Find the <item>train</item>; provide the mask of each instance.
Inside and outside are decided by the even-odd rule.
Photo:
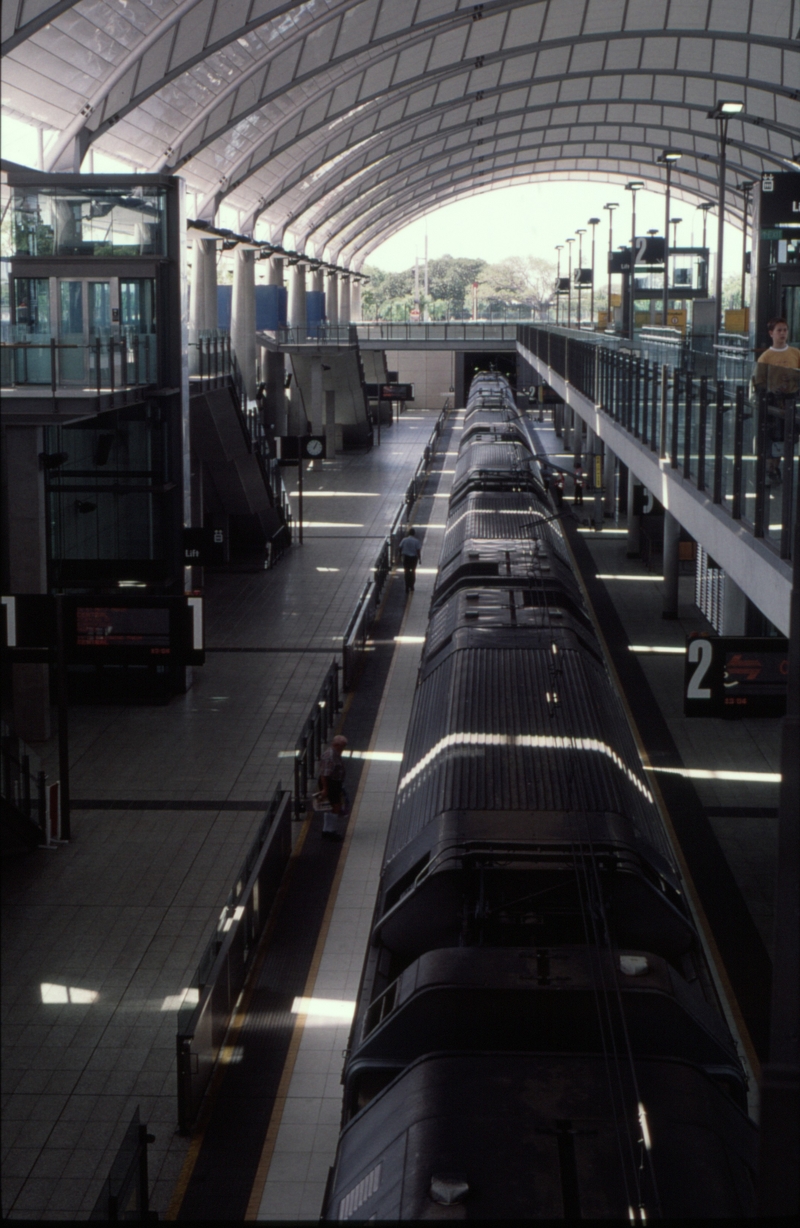
[[[676,857],[576,574],[561,519],[544,486],[534,431],[504,377],[489,372],[476,375],[470,387],[425,641],[344,1072],[342,1128],[321,1214],[327,1220],[578,1219],[734,1218],[756,1215],[757,1127],[748,1114],[747,1078],[722,1007]]]

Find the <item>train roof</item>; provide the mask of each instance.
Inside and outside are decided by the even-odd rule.
[[[473,810],[616,813],[631,821],[635,837],[674,866],[674,860],[624,712],[603,665],[590,652],[565,649],[554,655],[549,645],[535,649],[486,646],[446,652],[421,679],[415,695],[386,852],[389,861],[441,812]]]

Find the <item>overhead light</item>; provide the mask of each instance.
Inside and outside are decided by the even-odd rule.
[[[601,223],[601,219],[596,217],[591,217],[593,218],[588,219],[588,225],[593,226]]]
[[[612,210],[620,206],[618,202],[611,202],[604,205],[604,209],[608,210]]]
[[[660,163],[676,163],[683,155],[679,152],[674,150],[666,149],[657,157],[656,161]]]
[[[728,100],[720,100],[713,109],[707,112],[707,118],[715,119],[719,119],[742,113],[744,109],[744,103],[740,101]]]
[[[637,190],[641,189],[645,187],[644,181],[631,181],[626,184],[626,190],[635,192]]]

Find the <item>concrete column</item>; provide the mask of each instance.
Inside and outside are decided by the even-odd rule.
[[[199,368],[197,342],[200,335],[208,331],[216,330],[218,326],[216,241],[195,238],[193,242],[192,273],[190,292],[189,323],[189,366],[191,374],[195,374]]]
[[[327,280],[328,285],[326,297],[326,307],[327,321],[329,326],[337,326],[339,322],[338,305],[338,277],[336,271],[330,271]]]
[[[665,510],[663,548],[663,603],[662,618],[667,619],[676,619],[678,615],[679,587],[679,549],[680,525],[674,516]]]
[[[745,635],[746,631],[747,598],[745,594],[726,572],[723,581],[721,635]]]
[[[351,295],[351,314],[352,322],[357,323],[361,323],[363,318],[362,307],[362,285],[361,280],[357,279],[352,282]]]
[[[266,414],[268,420],[264,423],[273,436],[282,436],[288,434],[285,382],[285,354],[266,350],[264,365],[266,376],[267,409]]]
[[[249,400],[255,399],[256,391],[255,293],[255,250],[237,247],[235,256],[231,320],[231,341],[243,378],[246,394]]]
[[[350,288],[350,281],[348,276],[342,275],[339,306],[339,321],[342,326],[348,325],[351,321]]]
[[[627,476],[627,540],[626,553],[629,558],[640,556],[640,516],[633,513],[634,502],[633,495],[633,487],[637,483],[633,473],[629,468]]]
[[[603,483],[601,479],[601,484],[594,486],[593,511],[593,521],[596,529],[601,529],[604,517],[604,498]],[[591,480],[594,484],[595,468],[595,458],[600,456],[600,471],[602,479],[604,468],[604,443],[592,432],[592,452],[590,460]]]
[[[572,441],[573,461],[574,464],[582,463],[583,447],[583,421],[573,410],[574,428]]]
[[[605,490],[604,497],[604,516],[613,517],[615,509],[615,456],[606,442],[604,448],[603,482]]]
[[[323,389],[323,382],[322,359],[317,355],[311,358],[311,403],[309,407],[311,427],[311,434],[321,436],[324,432],[324,417],[325,403]],[[323,469],[321,458],[310,461],[308,468],[314,471]]]
[[[272,255],[269,261],[269,284],[273,285],[284,286],[284,261],[283,257]]]
[[[324,273],[323,269],[318,267],[312,271],[312,290],[315,292],[324,293]]]
[[[597,449],[597,443],[595,433],[587,423],[586,432],[585,455],[585,463],[584,467],[586,475],[586,485],[588,490],[594,490],[594,476],[593,461],[594,455]]]
[[[326,454],[328,459],[334,459],[336,448],[335,396],[335,392],[331,390],[327,390],[324,394],[325,400],[325,422]]]
[[[41,427],[9,426],[5,429],[3,453],[4,483],[7,491],[8,555],[8,592],[13,595],[47,593],[47,525],[43,477],[39,457],[43,449],[43,433]],[[49,666],[42,664],[17,664],[12,666],[13,725],[15,734],[26,742],[44,741],[50,737]]]
[[[554,407],[553,415],[554,421],[554,430],[557,437],[562,437],[564,429],[564,407],[563,403],[557,403]]]
[[[563,407],[562,435],[564,452],[570,451],[570,429],[572,424],[573,410],[565,403]]]
[[[306,302],[306,288],[305,265],[299,263],[294,266],[290,300],[290,317],[289,321],[292,328],[301,329],[304,335],[307,325]]]

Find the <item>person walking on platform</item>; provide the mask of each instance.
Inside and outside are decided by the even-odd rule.
[[[342,760],[342,753],[349,741],[342,735],[337,735],[331,741],[330,745],[323,753],[320,759],[318,781],[322,804],[329,803],[330,809],[324,809],[322,837],[326,839],[341,842],[343,838],[336,829],[337,818],[342,813],[343,795],[343,783],[345,775],[345,766]]]
[[[565,483],[563,471],[556,469],[552,479],[552,487],[554,494],[557,508],[561,508],[563,504],[564,489]]]
[[[574,467],[574,506],[583,506],[584,475],[582,466],[579,461]]]
[[[405,583],[405,590],[407,594],[414,591],[416,567],[421,558],[421,545],[415,534],[415,528],[409,528],[408,534],[400,543],[399,552],[403,563]]]

